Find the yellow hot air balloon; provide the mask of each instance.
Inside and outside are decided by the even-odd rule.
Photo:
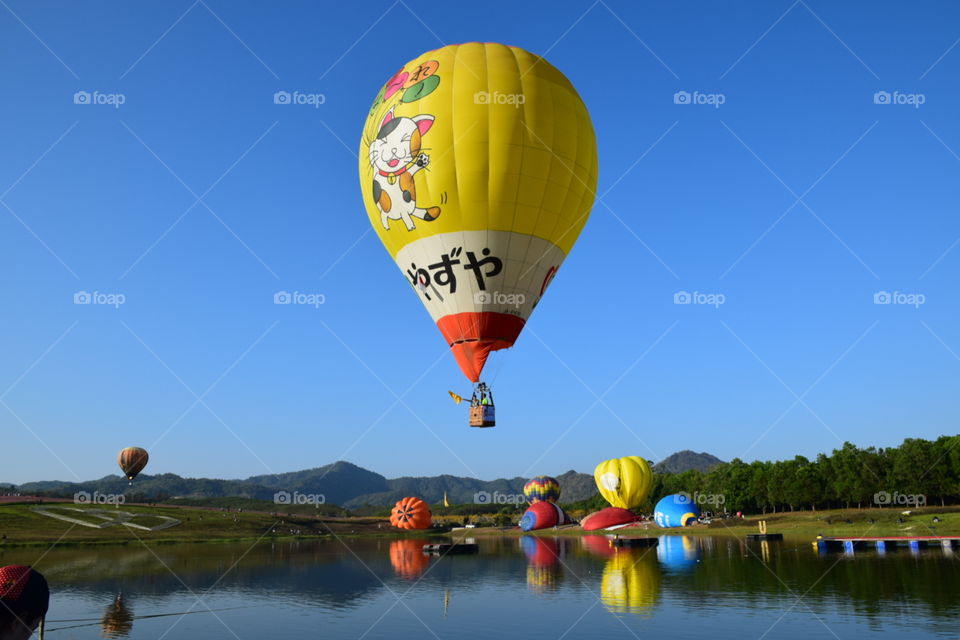
[[[653,484],[653,473],[649,464],[646,460],[638,456],[629,456],[603,461],[595,469],[594,476],[599,492],[612,506],[627,509],[631,509],[641,505],[649,495]]]
[[[594,200],[598,168],[595,136],[587,109],[567,78],[542,58],[518,48],[494,43],[470,43],[448,46],[421,55],[404,65],[379,91],[366,119],[360,150],[360,177],[365,207],[375,231],[440,330],[466,377],[477,383],[490,352],[512,346],[582,230]]]

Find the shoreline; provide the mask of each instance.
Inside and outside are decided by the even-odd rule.
[[[758,532],[758,523],[765,520],[770,533],[814,541],[818,535],[826,537],[867,536],[960,536],[960,507],[926,507],[904,511],[887,508],[794,512],[718,520],[709,525],[664,529],[653,524],[612,530],[583,531],[577,524],[526,532],[516,527],[481,526],[474,528],[439,528],[417,531],[396,530],[385,519],[368,517],[319,517],[315,515],[225,511],[208,511],[201,513],[191,507],[124,505],[123,509],[141,518],[166,517],[181,520],[178,526],[156,531],[136,530],[125,526],[85,527],[53,519],[32,511],[36,503],[0,504],[0,549],[23,547],[52,546],[62,547],[143,544],[161,545],[182,544],[216,544],[270,541],[295,541],[357,539],[398,540],[408,538],[454,539],[534,536],[555,537],[579,537],[591,535],[612,535],[622,537],[657,537],[662,536],[731,537],[741,539]],[[43,505],[77,508],[76,504],[47,502]]]

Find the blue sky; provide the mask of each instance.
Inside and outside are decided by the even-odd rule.
[[[960,334],[958,316],[960,128],[957,124],[960,8],[953,3],[829,2],[660,3],[604,2],[447,3],[395,2],[32,2],[8,0],[0,12],[0,140],[0,341],[1,480],[88,479],[115,472],[114,453],[127,444],[151,448],[151,471],[227,478],[293,470],[346,459],[389,476],[447,474],[493,477],[592,469],[601,459],[633,453],[657,460],[685,447],[732,457],[773,459],[828,451],[844,441],[880,446],[957,431]],[[426,50],[464,41],[498,41],[544,55],[576,85],[594,118],[600,156],[599,200],[576,247],[515,348],[491,359],[499,427],[474,431],[444,392],[469,389],[435,327],[372,232],[361,204],[355,153],[364,116],[379,87],[403,63]],[[275,105],[272,94],[282,90],[324,95],[323,105]],[[322,306],[274,305],[277,290],[324,295]],[[123,295],[123,305],[73,304],[79,291]],[[724,296],[719,306],[673,303],[680,291]],[[123,104],[74,104],[81,91],[122,95]],[[902,294],[891,304],[873,304],[881,291]]]

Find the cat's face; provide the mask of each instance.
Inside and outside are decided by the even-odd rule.
[[[434,122],[433,116],[424,114],[415,116],[411,118],[403,117],[394,117],[392,109],[384,119],[376,138],[371,142],[369,150],[369,162],[377,170],[389,173],[395,173],[413,161],[420,152],[422,136],[427,132]]]

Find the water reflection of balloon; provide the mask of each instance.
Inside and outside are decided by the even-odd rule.
[[[618,550],[611,545],[611,538],[604,535],[585,535],[580,538],[583,548],[593,555],[603,558],[609,558],[615,555]]]
[[[632,549],[618,548],[604,566],[601,584],[601,600],[608,610],[615,613],[626,613],[650,616],[659,598],[661,578],[661,572],[652,549]]]
[[[101,622],[102,632],[102,638],[123,638],[129,636],[133,626],[134,616],[133,612],[129,605],[124,599],[122,594],[118,594],[115,599],[106,609]]]
[[[664,567],[674,571],[690,571],[696,568],[701,557],[701,552],[696,536],[682,536],[666,535],[659,537],[659,543],[657,547],[657,557]]]
[[[520,537],[520,546],[528,560],[527,573],[527,584],[531,590],[539,592],[555,588],[562,577],[560,558],[562,551],[558,540],[529,535]]]
[[[395,571],[401,578],[414,578],[422,574],[429,565],[430,559],[422,550],[424,544],[428,544],[430,540],[404,539],[391,541],[389,549],[390,561]]]

